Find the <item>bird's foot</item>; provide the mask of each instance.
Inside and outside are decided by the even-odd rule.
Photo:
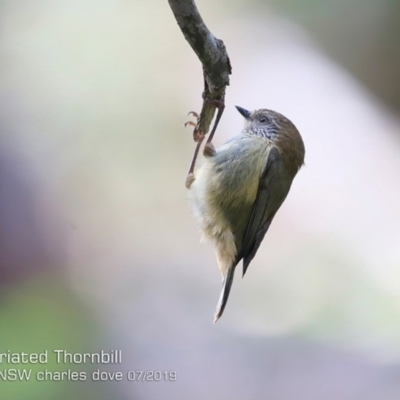
[[[195,122],[191,121],[187,121],[184,125],[186,128],[186,126],[190,126],[194,127],[193,134],[193,138],[195,142],[198,142],[204,138],[204,134],[200,131],[199,126],[199,121],[200,117],[199,114],[193,111],[189,111],[188,116],[191,115],[195,117],[197,121]]]
[[[216,153],[216,151],[214,145],[211,143],[206,143],[203,150],[203,155],[206,157],[213,157]]]
[[[195,179],[195,177],[194,173],[188,173],[188,176],[187,174],[185,185],[187,189],[191,189],[190,188]]]
[[[223,99],[221,100],[212,99],[208,98],[206,94],[203,91],[202,96],[203,100],[208,103],[213,105],[220,110],[225,108],[225,104]]]

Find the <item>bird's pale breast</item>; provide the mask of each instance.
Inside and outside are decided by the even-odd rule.
[[[196,177],[191,189],[191,200],[204,235],[211,239],[218,239],[229,230],[234,236],[236,245],[240,244],[241,239],[244,234],[258,190],[259,180],[265,165],[270,147],[270,142],[264,138],[243,134],[237,136],[219,148],[214,156],[205,158],[203,164],[196,173]]]

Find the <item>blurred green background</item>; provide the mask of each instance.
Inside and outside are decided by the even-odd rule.
[[[64,364],[31,365],[0,363],[0,372],[11,368],[58,371],[84,371],[87,381],[6,381],[0,377],[0,398],[5,400],[100,399],[321,399],[397,400],[400,395],[400,184],[400,3],[394,0],[280,1],[197,1],[198,6],[210,30],[225,42],[233,68],[224,115],[214,143],[221,144],[240,131],[243,121],[233,106],[276,109],[289,117],[300,128],[306,147],[306,166],[300,172],[244,280],[237,276],[226,312],[216,326],[211,323],[220,288],[220,277],[211,244],[199,245],[200,234],[186,201],[185,177],[194,147],[190,130],[183,127],[188,111],[201,109],[202,76],[200,64],[178,28],[167,1],[88,0],[72,1],[48,0],[0,0],[0,353],[38,353],[60,349],[75,353],[122,350],[122,365]],[[89,375],[98,368],[108,372],[145,370],[176,371],[177,381],[143,382],[93,382]]]

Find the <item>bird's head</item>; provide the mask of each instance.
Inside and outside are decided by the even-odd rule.
[[[289,129],[290,130],[297,130],[291,121],[279,113],[268,109],[261,109],[251,112],[241,107],[237,106],[236,107],[239,112],[245,119],[245,123],[244,132],[264,137],[274,141],[278,139],[280,131]]]
[[[261,109],[251,112],[241,107],[237,106],[236,107],[239,112],[245,119],[245,125],[242,133],[259,136],[271,141],[285,153],[296,159],[296,163],[299,167],[303,164],[305,151],[303,142],[299,132],[293,123],[283,115],[275,111],[267,109]]]

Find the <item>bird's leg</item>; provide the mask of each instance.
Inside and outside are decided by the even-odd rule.
[[[194,173],[194,169],[196,161],[202,142],[203,141],[205,136],[204,135],[200,135],[198,140],[189,170],[187,176],[185,185],[187,189],[191,189],[190,188],[192,184],[195,179]]]
[[[192,115],[197,118],[197,124],[191,121],[186,122],[185,126],[189,125],[194,127],[193,136],[194,140],[197,144],[195,150],[186,180],[186,187],[189,189],[195,179],[194,172],[195,165],[201,145],[206,135],[199,129],[200,123],[200,116],[195,112],[191,111],[188,115]],[[214,146],[211,142],[215,133],[224,110],[225,106],[224,101],[224,97],[220,100],[215,100],[209,99],[205,93],[203,93],[203,110],[204,108],[204,103],[208,103],[214,105],[218,110],[214,124],[205,146],[203,150],[203,155],[206,157],[210,157],[214,156],[216,152]]]
[[[199,129],[198,126],[199,118],[199,114],[193,111],[189,111],[188,115],[192,115],[197,119],[197,123],[192,122],[194,121],[189,121],[184,124],[185,126],[189,125],[194,127],[193,135],[194,141],[198,143],[197,144],[195,150],[186,179],[185,185],[188,190],[195,179],[194,172],[194,170],[196,161],[200,148],[205,136]]]
[[[221,118],[225,107],[224,101],[223,97],[221,100],[212,100],[205,97],[204,100],[209,103],[214,105],[218,110],[214,124],[212,129],[210,133],[203,151],[203,155],[207,157],[211,157],[215,155],[216,151],[214,146],[211,142],[218,126],[219,122]]]

